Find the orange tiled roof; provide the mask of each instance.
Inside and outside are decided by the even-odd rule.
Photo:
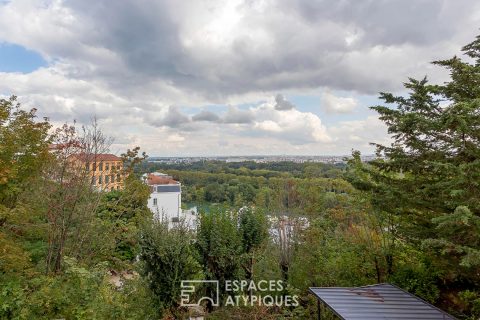
[[[149,185],[161,185],[170,184],[174,185],[179,184],[179,182],[170,177],[160,176],[155,175],[151,174],[148,174],[147,177],[146,183]]]

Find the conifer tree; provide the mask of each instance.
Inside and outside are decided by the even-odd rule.
[[[435,61],[434,64],[446,68],[450,74],[450,80],[444,84],[434,85],[429,83],[426,78],[419,80],[410,78],[403,86],[408,90],[408,96],[396,96],[390,93],[381,93],[380,97],[386,104],[372,107],[387,126],[393,142],[388,146],[376,144],[377,152],[381,157],[367,165],[360,165],[358,153],[350,163],[350,181],[358,188],[372,192],[375,206],[399,218],[396,230],[399,239],[405,240],[425,251],[440,273],[445,291],[478,288],[480,284],[480,191],[480,36],[474,41],[462,49],[467,59],[456,57],[445,60]]]

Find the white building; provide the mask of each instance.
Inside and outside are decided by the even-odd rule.
[[[197,211],[196,207],[186,210],[181,210],[181,186],[180,182],[174,180],[171,176],[161,173],[155,172],[148,174],[144,174],[143,177],[145,183],[151,187],[151,194],[148,200],[148,207],[153,213],[155,219],[164,220],[168,221],[169,227],[172,227],[181,222],[185,223],[190,229],[196,229]]]

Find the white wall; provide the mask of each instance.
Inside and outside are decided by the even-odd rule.
[[[167,219],[168,222],[171,223],[173,217],[179,217],[181,210],[181,192],[160,192],[162,193],[152,192],[148,201],[148,206],[153,213],[154,213],[154,217],[158,219],[162,218]],[[157,199],[157,206],[154,205],[154,199]]]
[[[181,192],[152,192],[147,202],[148,208],[154,213],[154,219],[164,220],[168,222],[169,228],[175,226],[176,222],[172,222],[172,218],[177,218],[176,221],[180,221],[192,230],[196,230],[197,218],[197,208],[195,207],[188,210],[181,210]],[[157,205],[154,205],[154,199],[157,199]]]

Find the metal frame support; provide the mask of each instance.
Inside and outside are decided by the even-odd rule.
[[[318,320],[321,320],[321,304],[319,300],[317,300],[317,310]]]

